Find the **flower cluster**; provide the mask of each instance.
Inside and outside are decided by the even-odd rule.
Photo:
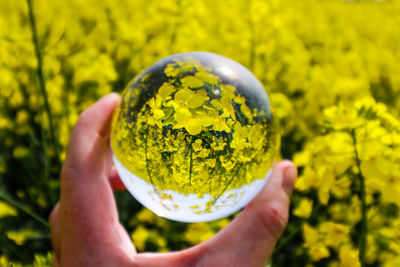
[[[398,255],[398,243],[400,236],[397,230],[399,225],[400,164],[400,156],[398,152],[400,147],[400,121],[388,112],[387,107],[371,98],[364,98],[347,105],[341,104],[324,109],[320,127],[325,129],[325,133],[314,140],[306,143],[304,151],[295,154],[295,163],[304,170],[296,183],[296,188],[303,196],[293,213],[297,217],[305,219],[302,229],[305,242],[304,246],[313,261],[317,262],[334,254],[339,255],[337,262],[340,266],[360,266],[359,253],[365,253],[363,257],[366,263],[383,262],[388,261],[385,266],[392,266],[399,260],[395,257],[389,262],[388,257]],[[353,260],[345,264],[342,253],[351,253]],[[319,210],[324,210],[317,215],[312,214],[312,207]]]
[[[211,54],[193,53],[166,59],[147,70],[134,80],[124,93],[120,109],[115,115],[112,130],[111,139],[113,151],[122,164],[133,173],[155,187],[157,191],[168,190],[184,194],[197,194],[200,198],[205,194],[210,194],[212,198],[210,205],[231,189],[247,185],[258,179],[263,179],[273,163],[277,145],[277,131],[266,96],[263,102],[255,96],[265,92],[263,88],[254,86],[251,80],[240,81],[247,87],[237,89],[231,84],[241,77],[239,72],[234,78],[216,75],[211,60],[223,59]],[[201,208],[197,204],[194,208],[197,213],[209,209],[209,205]],[[239,197],[237,193],[232,193],[231,199]],[[245,98],[239,91],[251,96]],[[224,65],[225,71],[232,66]],[[173,195],[166,196],[173,200]],[[203,64],[200,59],[207,60]]]

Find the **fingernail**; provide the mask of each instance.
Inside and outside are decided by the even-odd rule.
[[[289,165],[283,170],[283,174],[282,187],[285,193],[289,196],[291,195],[294,187],[294,183],[297,175],[297,168],[293,165]]]

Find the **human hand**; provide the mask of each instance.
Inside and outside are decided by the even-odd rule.
[[[275,165],[270,181],[261,191],[230,224],[206,242],[182,251],[167,253],[137,253],[129,236],[119,221],[117,209],[112,190],[122,185],[112,163],[108,140],[112,112],[120,97],[114,93],[104,97],[81,114],[73,131],[67,151],[67,156],[61,172],[61,190],[60,201],[53,210],[50,216],[51,238],[54,251],[54,266],[130,266],[134,267],[147,266],[230,266],[264,266],[270,256],[277,241],[287,224],[289,200],[297,173],[295,166],[289,161],[283,161]]]

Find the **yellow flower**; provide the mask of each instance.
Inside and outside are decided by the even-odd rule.
[[[196,108],[201,107],[204,103],[206,101],[209,99],[205,90],[203,89],[199,89],[201,90],[197,90],[193,95],[187,102],[188,107],[193,109]]]
[[[135,246],[139,251],[143,251],[145,249],[145,245],[147,240],[150,235],[149,231],[143,226],[141,225],[139,225],[131,235],[132,241],[134,242]]]
[[[218,84],[219,78],[216,76],[212,74],[208,73],[204,71],[198,71],[200,72],[196,72],[195,77],[201,80],[210,84]]]
[[[174,86],[167,82],[165,82],[159,89],[158,94],[161,98],[165,100],[168,96],[169,96],[176,90]]]
[[[359,267],[361,266],[359,260],[359,252],[351,247],[349,246],[345,246],[341,247],[339,255],[340,261],[340,266],[343,267]]]
[[[7,232],[7,238],[14,241],[17,245],[22,245],[24,244],[26,240],[38,235],[38,232],[32,229],[27,228],[22,230],[16,231],[11,231]]]
[[[177,127],[178,125],[181,127],[187,126],[186,125],[186,123],[192,118],[192,114],[189,110],[188,108],[184,107],[179,107],[176,111],[174,115],[174,119],[175,119],[177,123],[178,124],[174,126]]]
[[[182,84],[183,87],[196,88],[202,87],[204,83],[203,82],[202,80],[194,76],[186,76],[182,78],[179,80],[183,83]]]
[[[194,150],[194,151],[198,152],[199,151],[203,148],[202,145],[202,141],[201,139],[197,139],[192,145],[192,146]]]
[[[330,253],[327,247],[322,245],[316,245],[309,248],[309,254],[314,262],[318,261],[324,258],[326,258],[330,256]]]
[[[14,148],[13,152],[13,156],[16,158],[23,158],[29,155],[30,150],[27,148],[22,146],[18,146]]]
[[[231,128],[227,125],[226,120],[224,118],[220,118],[216,120],[213,126],[213,129],[216,131],[224,131],[228,133],[231,132]]]
[[[329,246],[334,247],[339,247],[343,242],[347,240],[349,232],[350,232],[350,227],[346,225],[337,223],[331,221],[327,221],[320,224],[319,227],[320,232],[321,232],[325,234],[324,243]]]
[[[296,208],[292,213],[298,217],[305,218],[309,217],[312,211],[313,201],[306,198],[302,198],[300,202]]]
[[[207,92],[203,89],[200,89],[196,91],[193,91],[189,89],[185,88],[183,88],[178,91],[175,95],[175,101],[189,108],[193,109],[201,107],[206,100],[208,100]]]
[[[187,131],[190,135],[196,135],[201,133],[202,129],[202,125],[198,123],[198,121],[199,119],[194,118],[196,119],[190,119],[184,126]]]
[[[330,253],[328,249],[324,244],[319,232],[307,224],[304,224],[302,227],[303,233],[303,237],[305,241],[304,246],[309,249],[309,254],[311,257],[313,261],[318,261],[324,258],[330,257]]]
[[[343,105],[343,104],[338,105],[340,106],[333,106],[324,110],[325,120],[331,127],[336,130],[351,129],[356,128],[362,124],[363,120],[358,116],[357,111],[357,110],[352,107],[348,107]]]
[[[174,98],[177,103],[182,103],[180,104],[186,103],[186,101],[190,99],[194,93],[193,91],[187,88],[183,88],[176,92]]]
[[[0,219],[9,216],[16,216],[18,214],[16,209],[5,202],[1,201],[0,202]]]
[[[156,120],[159,120],[163,118],[165,114],[164,113],[161,109],[154,109],[153,111],[153,115]]]
[[[26,110],[22,110],[17,113],[16,122],[18,124],[22,124],[26,123],[29,117],[29,115],[27,111]]]

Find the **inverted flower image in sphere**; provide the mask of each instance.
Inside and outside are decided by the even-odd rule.
[[[268,180],[270,170],[279,150],[279,135],[276,118],[271,110],[268,96],[262,85],[253,74],[241,65],[227,58],[207,52],[190,52],[167,57],[157,62],[135,77],[123,92],[121,104],[114,115],[111,134],[111,139],[114,161],[122,181],[130,192],[137,200],[160,216],[179,221],[192,222],[213,220],[229,215],[243,207],[261,190]]]

